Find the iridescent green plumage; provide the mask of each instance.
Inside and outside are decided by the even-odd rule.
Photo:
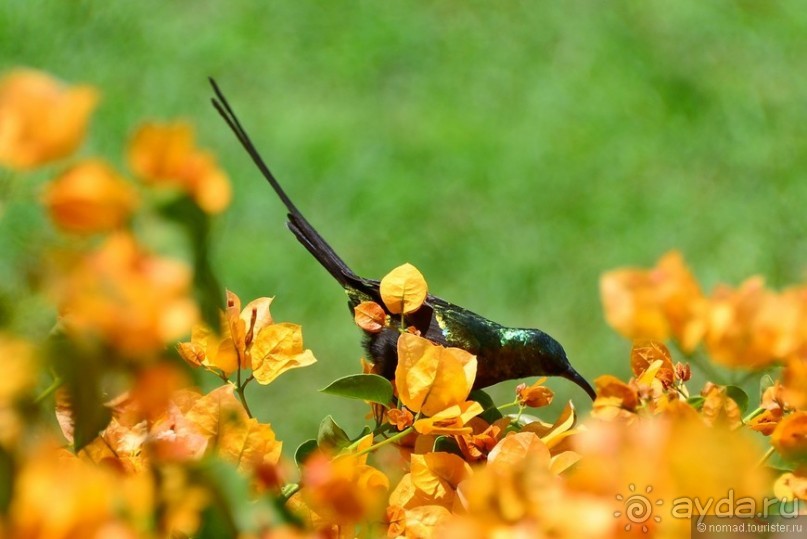
[[[589,383],[572,368],[561,345],[555,339],[538,329],[516,328],[505,327],[468,310],[450,303],[430,294],[421,308],[405,317],[405,325],[416,327],[424,337],[436,343],[461,348],[477,356],[477,372],[474,388],[483,388],[507,380],[543,375],[564,377],[579,385],[593,399],[595,394]],[[283,190],[259,154],[216,84],[211,80],[217,97],[213,103],[288,210],[288,227],[297,238],[332,276],[343,286],[348,296],[351,309],[363,301],[371,300],[383,305],[379,292],[379,281],[360,277],[352,271],[302,215]],[[397,343],[399,332],[393,329],[385,329],[378,333],[366,333],[365,348],[384,376],[393,378],[397,362]]]

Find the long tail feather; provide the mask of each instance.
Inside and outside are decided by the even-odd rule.
[[[284,204],[288,211],[288,227],[297,238],[331,275],[344,286],[355,283],[361,280],[345,263],[304,217],[284,191],[262,158],[244,129],[230,105],[215,81],[210,77],[210,82],[216,95],[211,101],[213,105],[228,125],[260,171]]]

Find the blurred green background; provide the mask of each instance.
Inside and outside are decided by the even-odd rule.
[[[507,325],[541,327],[563,342],[576,367],[590,380],[606,372],[627,377],[629,344],[606,327],[599,302],[598,277],[603,271],[625,265],[651,266],[667,249],[680,249],[707,291],[718,282],[737,284],[752,274],[763,274],[774,287],[804,281],[807,264],[807,9],[799,1],[465,2],[164,1],[4,0],[0,3],[0,71],[19,65],[43,69],[69,82],[95,84],[104,95],[81,155],[101,154],[122,167],[127,136],[144,119],[189,118],[197,127],[201,146],[212,150],[233,179],[234,201],[230,210],[214,224],[214,264],[223,283],[245,299],[274,294],[275,319],[300,323],[319,364],[286,374],[269,387],[251,386],[248,395],[259,418],[271,422],[289,450],[314,433],[321,417],[330,412],[353,433],[363,421],[365,406],[316,392],[333,379],[357,371],[362,351],[341,290],[284,228],[284,211],[210,104],[207,76],[215,76],[262,152],[301,210],[358,273],[373,278],[408,260],[425,274],[433,293]],[[48,225],[35,201],[45,175],[39,173],[31,183],[3,193],[1,293],[16,311],[5,316],[16,327],[49,326],[53,316],[14,296],[15,285]],[[571,396],[583,411],[589,406],[583,394],[566,381],[551,380],[560,407]],[[179,250],[178,237],[146,228],[141,233],[156,249]],[[511,401],[512,383],[494,390],[497,402]]]

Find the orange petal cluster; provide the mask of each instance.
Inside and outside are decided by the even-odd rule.
[[[746,497],[759,501],[769,490],[772,481],[769,472],[758,465],[765,451],[748,432],[708,425],[697,415],[667,413],[659,415],[643,415],[632,422],[616,421],[588,422],[586,430],[576,437],[574,446],[581,458],[567,475],[569,490],[594,497],[608,504],[612,518],[605,525],[611,535],[620,537],[628,525],[633,525],[632,531],[640,535],[673,537],[686,536],[691,522],[681,514],[696,514],[695,500],[705,504],[710,497],[713,503],[732,492],[735,499]],[[626,513],[628,497],[637,494],[647,499],[650,513],[638,526]],[[679,512],[675,518],[672,513],[674,505]]]
[[[414,412],[422,412],[429,417],[450,407],[464,403],[473,385],[476,373],[477,360],[473,355],[461,349],[439,346],[422,337],[409,333],[402,333],[398,341],[398,363],[395,376],[398,395],[402,403]]]
[[[0,376],[0,449],[13,447],[25,429],[25,420],[24,409],[21,405],[36,386],[38,375],[39,363],[34,346],[28,341],[4,332],[0,332],[0,356],[3,366],[3,376]]]
[[[16,69],[6,74],[0,81],[0,165],[19,170],[30,169],[67,156],[74,152],[84,138],[90,115],[98,100],[98,93],[94,88],[87,86],[70,87],[43,72],[29,69]]]
[[[606,420],[621,420],[629,422],[634,421],[639,413],[655,414],[674,411],[686,414],[697,412],[687,405],[688,391],[684,384],[690,377],[689,367],[680,363],[674,365],[669,351],[664,344],[654,341],[641,341],[634,344],[631,353],[631,368],[634,375],[627,383],[612,375],[602,375],[595,380],[597,396],[593,405],[592,416]]]
[[[213,155],[196,147],[192,127],[183,121],[172,123],[145,123],[135,133],[128,147],[128,158],[131,169],[145,182],[152,184],[172,185],[188,193],[205,212],[212,214],[220,213],[228,206],[231,198],[231,187],[226,174],[219,168]]]
[[[251,474],[261,466],[278,464],[282,443],[277,441],[271,426],[248,416],[242,404],[234,395],[234,387],[228,383],[204,395],[195,390],[181,389],[174,391],[161,412],[150,417],[147,413],[149,403],[130,394],[125,394],[107,405],[113,409],[112,422],[79,454],[95,462],[105,461],[128,473],[140,472],[157,462],[181,462],[199,460],[207,453],[212,452],[235,465],[245,474]],[[67,441],[72,443],[72,409],[68,402],[63,401],[56,413]]]
[[[644,339],[662,341],[672,336],[681,343],[683,350],[690,351],[697,346],[704,332],[704,319],[705,299],[698,284],[685,264],[680,253],[673,251],[663,256],[655,267],[649,270],[626,268],[607,272],[600,278],[600,291],[607,322],[620,333],[631,339]]]
[[[58,449],[46,442],[35,449],[18,472],[14,485],[13,500],[9,510],[10,520],[7,528],[3,530],[6,537],[20,537],[66,539],[73,537],[87,537],[108,535],[113,537],[132,538],[148,534],[148,525],[157,494],[152,478],[146,474],[124,476],[112,469],[73,455],[65,449]]]
[[[751,368],[757,369],[768,366],[779,360],[783,360],[807,348],[807,287],[796,287],[777,292],[767,289],[761,277],[752,277],[735,289],[725,286],[718,286],[711,297],[705,342],[706,347],[713,361],[730,367]]]
[[[55,224],[64,231],[85,234],[110,231],[123,226],[137,206],[138,198],[133,188],[108,165],[103,160],[94,159],[81,162],[69,168],[48,185],[44,194],[43,202]]]
[[[221,374],[226,377],[239,369],[251,369],[253,378],[260,384],[269,384],[283,373],[291,369],[308,366],[316,362],[312,352],[303,348],[302,331],[299,325],[288,323],[274,323],[269,308],[273,298],[264,297],[252,301],[242,309],[240,297],[227,290],[227,309],[222,313],[221,333],[217,334],[204,325],[198,325],[193,328],[190,342],[183,342],[178,345],[179,354],[192,366],[200,366]]]
[[[546,377],[543,377],[534,382],[530,387],[525,384],[521,384],[516,387],[516,392],[517,400],[520,405],[537,408],[547,406],[553,401],[554,393],[542,384],[546,381]]]
[[[298,498],[296,508],[310,520],[316,528],[320,528],[324,531],[332,527],[349,529],[353,526],[365,520],[381,519],[389,486],[389,479],[376,468],[367,464],[367,457],[358,453],[369,446],[372,440],[368,437],[356,446],[357,452],[343,455],[331,459],[319,452],[308,458],[303,466],[301,482],[304,487]]]
[[[198,309],[191,297],[191,273],[188,267],[176,261],[148,254],[129,233],[117,232],[107,237],[97,249],[65,265],[65,269],[53,277],[53,285],[62,317],[62,322],[69,333],[83,339],[95,339],[111,346],[123,356],[132,358],[146,357],[162,350],[167,345],[188,332],[198,316]]]
[[[752,277],[736,288],[719,284],[707,298],[703,293],[678,252],[670,252],[662,257],[654,268],[647,270],[632,268],[619,269],[604,274],[599,282],[606,320],[618,332],[631,339],[664,341],[669,338],[675,339],[685,353],[692,353],[702,342],[712,361],[733,368],[759,369],[795,357],[803,357],[807,348],[807,287],[794,287],[778,292],[767,289],[761,277]]]
[[[782,419],[778,424],[771,435],[771,444],[784,458],[802,464],[807,464],[807,411],[796,411]]]

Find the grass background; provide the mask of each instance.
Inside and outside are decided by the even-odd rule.
[[[228,213],[217,220],[213,240],[214,264],[223,283],[245,299],[275,295],[274,317],[303,324],[307,344],[319,358],[317,366],[288,373],[269,387],[251,387],[248,396],[259,418],[271,422],[289,450],[315,433],[320,417],[330,412],[352,432],[363,422],[364,406],[316,392],[337,376],[357,372],[361,348],[341,291],[284,228],[284,211],[211,106],[206,76],[215,76],[296,204],[359,274],[377,278],[406,260],[421,268],[434,293],[507,325],[541,327],[561,341],[580,372],[590,379],[607,372],[627,377],[629,344],[605,327],[598,295],[599,274],[622,265],[650,266],[667,249],[680,249],[707,291],[718,282],[737,284],[752,274],[763,274],[774,287],[805,280],[807,248],[807,9],[798,1],[446,2],[183,1],[7,0],[0,2],[0,72],[17,65],[44,69],[69,82],[95,84],[104,95],[81,155],[101,155],[122,166],[127,137],[143,119],[189,118],[197,127],[201,145],[214,151],[234,182],[234,201]],[[34,299],[15,297],[18,281],[33,270],[35,248],[49,232],[35,199],[47,172],[3,192],[0,277],[7,325],[45,330],[54,319]],[[143,226],[140,234],[157,249],[179,250],[175,235]],[[584,411],[589,406],[581,393],[564,380],[552,380],[559,406],[571,396]],[[498,402],[510,401],[513,383],[494,390]]]

